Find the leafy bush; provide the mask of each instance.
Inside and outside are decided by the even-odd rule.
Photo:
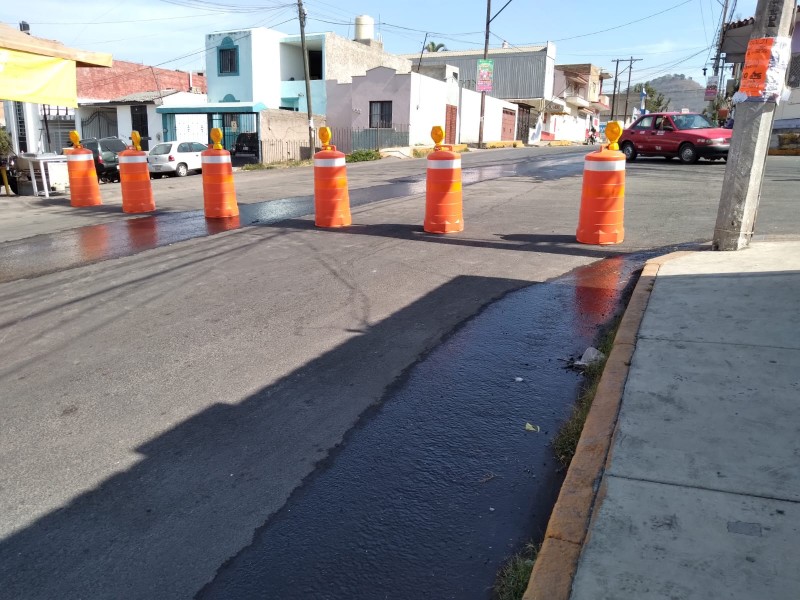
[[[369,161],[380,160],[381,158],[380,152],[378,150],[370,149],[365,149],[363,150],[357,150],[353,152],[345,157],[347,163]]]
[[[0,127],[0,157],[4,158],[11,153],[13,148],[11,135],[5,127]]]

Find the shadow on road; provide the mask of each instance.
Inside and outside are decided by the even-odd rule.
[[[589,246],[577,243],[574,236],[554,234],[523,234],[497,235],[498,241],[470,239],[464,234],[430,234],[424,231],[421,225],[397,224],[385,224],[353,225],[341,228],[331,228],[326,230],[333,234],[365,235],[448,245],[556,254],[588,257],[601,259],[623,254],[612,246],[605,250],[597,246]],[[282,229],[311,230],[317,229],[312,220],[298,219],[288,219],[274,225]]]
[[[187,598],[212,578],[220,564],[249,544],[254,530],[284,504],[290,492],[299,485],[391,383],[420,356],[440,343],[441,337],[490,302],[531,282],[511,279],[459,276],[337,347],[236,404],[217,403],[132,451],[141,456],[141,461],[0,542],[0,577],[4,583],[2,596],[10,598]],[[15,497],[12,502],[25,503],[25,497]],[[235,373],[219,373],[218,377],[232,377]]]

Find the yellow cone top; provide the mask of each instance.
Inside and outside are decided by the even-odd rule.
[[[75,148],[79,148],[82,147],[80,143],[80,136],[76,130],[72,130],[69,134],[70,139],[72,143]]]
[[[213,142],[213,148],[217,150],[223,149],[221,142],[223,136],[222,132],[220,128],[213,128],[210,133],[210,137]]]
[[[141,136],[138,131],[134,130],[131,134],[131,138],[134,148],[138,151],[142,150],[141,149]]]
[[[324,146],[328,146],[330,141],[332,137],[332,133],[330,127],[321,127],[318,134],[320,140]]]
[[[619,150],[619,146],[617,143],[622,133],[622,127],[618,121],[612,121],[607,124],[605,131],[605,135],[609,142],[608,149],[611,150]]]
[[[444,129],[440,126],[434,126],[431,130],[431,137],[437,146],[441,144],[444,139],[445,135]]]

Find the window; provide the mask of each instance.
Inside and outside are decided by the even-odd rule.
[[[192,143],[192,147],[195,152],[202,152],[208,149],[208,145],[199,143]]]
[[[632,126],[632,129],[638,130],[645,129],[650,129],[653,123],[653,116],[647,116],[640,119],[637,123]]]
[[[370,105],[369,128],[392,128],[392,101],[372,101]]]
[[[230,37],[225,37],[220,45],[218,49],[218,71],[219,75],[239,75],[238,54],[238,47],[233,42]]]
[[[181,153],[190,152],[192,151],[190,143],[182,143],[178,145],[177,152]]]

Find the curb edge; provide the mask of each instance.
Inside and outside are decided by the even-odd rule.
[[[603,497],[601,483],[610,455],[624,390],[639,331],[658,272],[665,262],[695,253],[694,251],[678,251],[646,261],[623,315],[574,455],[550,517],[543,542],[535,562],[523,600],[569,600],[573,580],[593,516]]]

